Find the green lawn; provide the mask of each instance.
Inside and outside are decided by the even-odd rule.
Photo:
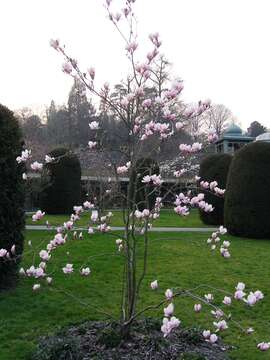
[[[75,270],[84,262],[86,257],[98,254],[116,254],[114,241],[108,234],[104,235],[100,234],[90,237],[86,234],[84,240],[72,240],[64,246],[57,249],[54,253],[54,259],[47,270],[55,272],[53,287],[44,287],[38,292],[33,293],[31,289],[32,280],[23,278],[16,289],[0,295],[0,312],[1,316],[0,337],[0,360],[27,360],[34,348],[39,336],[53,333],[63,326],[88,320],[105,319],[105,315],[98,313],[97,309],[102,309],[116,317],[119,313],[118,305],[120,296],[121,265],[122,261],[120,257],[107,255],[90,259],[88,263],[92,270],[91,277],[82,278],[77,272],[69,276],[64,276],[61,271],[56,271],[68,262],[73,263]],[[190,233],[151,233],[150,237],[149,264],[148,273],[140,299],[140,307],[158,302],[168,287],[192,288],[200,284],[208,284],[232,292],[238,280],[245,282],[250,290],[261,289],[264,293],[266,298],[252,309],[239,304],[230,309],[238,320],[243,319],[242,325],[246,327],[253,326],[256,330],[256,334],[248,336],[239,333],[230,322],[230,329],[223,332],[225,342],[236,347],[231,353],[232,359],[243,360],[269,359],[269,353],[260,353],[256,348],[256,338],[260,341],[270,341],[270,298],[269,287],[270,269],[269,265],[270,255],[270,240],[249,240],[227,236],[232,242],[231,248],[232,256],[231,260],[225,260],[217,253],[211,253],[205,242],[208,234]],[[183,298],[176,301],[176,314],[181,320],[183,326],[200,326],[208,329],[214,319],[208,317],[209,309],[204,308],[202,314],[194,314],[193,309],[194,301]],[[26,242],[32,239],[33,249],[38,250],[41,239],[47,240],[52,238],[53,232],[37,231],[26,231]],[[30,248],[26,244],[24,264],[28,264],[34,258]],[[160,282],[160,289],[156,291],[149,290],[149,282],[156,279]],[[83,306],[76,300],[68,295],[73,294],[90,306]],[[162,319],[162,310],[148,314]],[[206,289],[199,291],[200,296],[210,291]],[[222,296],[217,294],[216,299],[221,300]],[[65,289],[67,293],[61,292],[60,289]],[[36,264],[40,263],[36,258]]]
[[[191,211],[189,216],[185,217],[177,215],[172,209],[165,209],[161,210],[161,214],[160,218],[154,221],[153,226],[158,227],[206,227],[206,225],[200,220],[198,212],[196,209],[192,210]],[[26,219],[26,225],[45,225],[47,220],[53,226],[61,225],[62,224],[69,219],[69,215],[45,215],[41,220],[37,222],[33,222],[31,216],[27,214]],[[123,226],[123,215],[121,211],[113,211],[113,216],[111,222],[111,226]],[[89,212],[84,212],[79,221],[76,222],[76,226],[88,226],[90,216]]]

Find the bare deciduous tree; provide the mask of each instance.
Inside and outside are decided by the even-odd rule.
[[[205,124],[208,128],[215,130],[215,133],[220,137],[228,125],[230,121],[235,121],[235,119],[230,109],[228,109],[225,105],[221,104],[213,104],[209,110],[204,114],[204,118]]]

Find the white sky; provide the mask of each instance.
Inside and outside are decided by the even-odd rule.
[[[173,73],[184,80],[185,87],[183,95],[184,100],[191,102],[201,99],[210,98],[213,102],[222,103],[231,109],[245,129],[255,119],[270,128],[269,108],[270,64],[270,0],[137,0],[135,8],[138,20],[139,34],[142,40],[141,47],[146,53],[149,49],[145,40],[149,33],[156,31],[160,33],[163,44],[162,51],[173,64]],[[52,98],[60,105],[65,102],[73,80],[61,72],[62,57],[48,46],[50,38],[59,38],[67,47],[71,55],[77,58],[83,67],[95,66],[98,81],[103,83],[107,80],[112,84],[118,82],[125,74],[126,62],[123,43],[107,18],[101,0],[0,0],[1,21],[0,26],[0,102],[14,109],[26,106],[49,104]],[[123,4],[122,0],[112,0],[117,4]]]

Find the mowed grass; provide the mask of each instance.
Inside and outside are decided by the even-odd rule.
[[[197,209],[193,209],[188,216],[180,216],[175,213],[172,209],[163,209],[159,218],[153,222],[153,227],[208,227],[200,219],[199,214]],[[69,220],[69,215],[46,215],[39,221],[33,223],[31,215],[26,215],[26,225],[45,225],[47,220],[51,226],[58,226]],[[122,211],[113,211],[113,216],[110,221],[111,226],[123,226],[123,215]],[[89,223],[91,213],[86,212],[82,214],[80,219],[76,222],[76,226],[86,227]]]
[[[29,358],[40,336],[54,333],[62,327],[88,320],[108,319],[108,315],[98,312],[102,310],[109,313],[116,319],[119,315],[119,306],[121,290],[122,259],[116,250],[115,239],[108,235],[99,234],[90,236],[86,234],[83,240],[71,240],[53,253],[53,260],[49,263],[48,272],[53,272],[54,283],[52,287],[43,285],[40,291],[34,293],[31,288],[33,283],[39,281],[22,278],[15,290],[0,294],[0,360],[25,360]],[[159,302],[167,288],[179,287],[185,289],[190,289],[203,284],[207,284],[233,293],[238,280],[246,283],[248,291],[259,289],[264,292],[265,298],[253,308],[249,308],[239,303],[228,309],[233,315],[233,319],[240,320],[242,327],[255,327],[256,333],[249,336],[243,334],[230,322],[230,328],[223,333],[224,342],[235,347],[230,354],[232,359],[242,360],[269,359],[269,352],[261,353],[256,348],[256,341],[270,341],[270,293],[269,289],[270,269],[269,265],[270,255],[270,240],[253,240],[225,236],[224,239],[230,239],[232,258],[228,260],[222,259],[218,252],[211,253],[205,242],[209,234],[191,233],[150,233],[148,272],[142,288],[139,304],[139,308]],[[195,315],[193,308],[195,301],[185,298],[179,298],[175,303],[175,315],[181,319],[183,328],[193,326],[213,329],[213,318],[209,316],[210,309],[203,305],[203,312]],[[36,265],[40,262],[38,257],[34,258],[32,252],[44,248],[46,242],[53,237],[53,232],[39,231],[27,231],[24,264],[29,266],[34,261]],[[83,277],[79,275],[79,266],[84,263],[92,269],[91,277]],[[73,263],[75,272],[68,276],[64,275],[60,269],[67,263]],[[160,287],[157,291],[152,291],[148,284],[156,278]],[[224,296],[213,290],[216,304],[220,303]],[[162,319],[162,309],[146,314]],[[207,288],[199,288],[197,292],[200,296],[211,291]],[[139,246],[138,254],[141,260],[142,246]],[[28,240],[32,240],[32,248],[27,245]]]

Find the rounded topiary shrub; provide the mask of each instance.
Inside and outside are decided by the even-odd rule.
[[[73,205],[79,205],[81,201],[81,169],[79,160],[77,156],[69,150],[63,148],[59,148],[52,151],[49,155],[55,159],[55,160],[45,165],[43,174],[42,185],[42,191],[40,196],[41,208],[44,211],[49,214],[70,214],[73,210]]]
[[[270,238],[270,207],[269,203],[270,197],[270,143],[264,142],[254,142],[247,145],[237,152],[233,159],[228,176],[224,215],[225,225],[228,229],[229,233],[240,236],[256,238]]]
[[[130,178],[130,196],[131,202],[130,207],[133,208],[135,204],[135,208],[141,211],[144,209],[148,209],[152,210],[154,208],[155,202],[157,195],[157,189],[151,182],[150,184],[142,183],[143,178],[148,175],[150,176],[155,174],[158,175],[160,174],[158,163],[154,160],[150,158],[139,158],[136,163],[132,170]]]
[[[11,256],[11,260],[6,260],[0,257],[0,290],[14,285],[17,277],[18,267],[23,249],[23,242],[24,240],[22,232],[24,228],[24,187],[22,177],[24,166],[16,162],[16,157],[20,155],[22,150],[22,143],[21,132],[17,120],[9,109],[0,104],[0,249],[5,249],[10,252],[12,246],[15,245],[16,252],[15,256]]]
[[[216,180],[219,188],[224,189],[226,188],[227,177],[232,159],[232,156],[229,154],[213,154],[208,156],[201,162],[199,175],[203,181],[211,182]],[[210,204],[213,205],[214,209],[213,211],[208,213],[200,211],[200,217],[202,221],[206,224],[211,225],[224,225],[224,198],[215,195],[209,191],[202,191],[205,195],[205,201]]]

